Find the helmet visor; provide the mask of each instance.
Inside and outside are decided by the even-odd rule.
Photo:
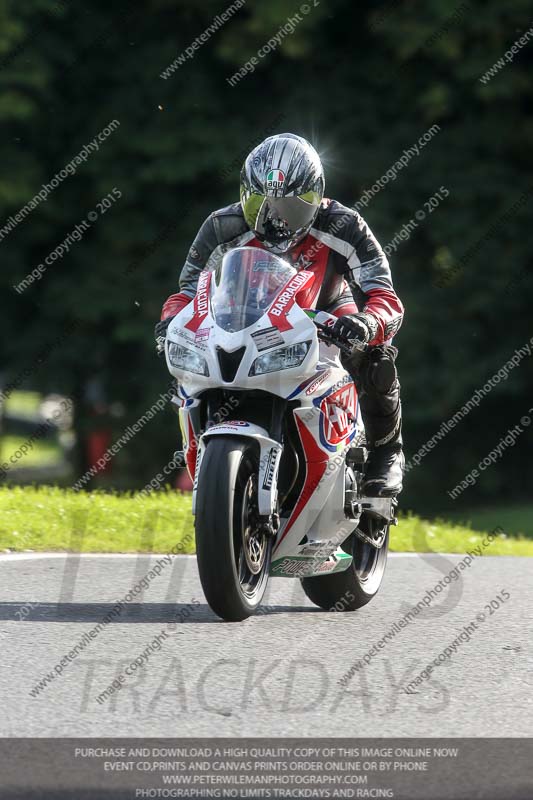
[[[246,221],[249,226],[256,234],[259,240],[272,247],[284,250],[288,249],[292,246],[308,232],[316,216],[320,202],[319,195],[315,192],[309,192],[303,195],[280,198],[263,195],[253,194],[242,204]]]

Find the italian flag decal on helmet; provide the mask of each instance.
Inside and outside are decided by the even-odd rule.
[[[266,186],[267,190],[276,190],[283,189],[285,182],[285,174],[282,170],[276,169],[270,171],[267,175]]]

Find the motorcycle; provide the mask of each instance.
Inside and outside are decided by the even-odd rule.
[[[361,490],[367,456],[362,419],[355,384],[339,359],[341,351],[349,358],[361,357],[366,346],[353,349],[333,336],[334,316],[311,309],[318,292],[313,272],[295,269],[282,259],[259,248],[241,246],[226,253],[214,271],[204,270],[200,275],[195,298],[170,322],[165,343],[166,363],[177,384],[176,398],[183,440],[183,457],[194,485],[192,496],[198,569],[203,590],[211,609],[226,621],[242,621],[258,609],[270,576],[300,579],[307,598],[324,610],[352,611],[361,608],[377,594],[383,578],[387,558],[390,526],[395,523],[395,499],[365,497]]]

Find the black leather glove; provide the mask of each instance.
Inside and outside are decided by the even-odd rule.
[[[335,323],[332,330],[335,336],[345,341],[347,344],[351,344],[355,341],[366,343],[371,340],[376,336],[378,328],[377,320],[370,314],[362,312],[353,315],[341,316]]]
[[[155,326],[154,333],[155,337],[157,354],[160,358],[164,356],[165,349],[165,345],[167,330],[174,317],[167,317],[167,318],[159,322]]]

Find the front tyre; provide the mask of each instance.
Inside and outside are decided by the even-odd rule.
[[[333,574],[302,579],[301,583],[305,593],[312,602],[325,610],[334,611],[355,611],[370,602],[377,593],[381,585],[385,570],[389,543],[389,524],[378,523],[375,519],[363,514],[359,527],[368,536],[379,540],[384,533],[386,534],[380,550],[352,534],[342,545],[343,550],[353,556],[353,562],[346,571]]]
[[[270,567],[272,539],[260,524],[257,503],[258,452],[255,444],[244,439],[216,436],[209,440],[202,460],[197,489],[195,527],[197,560],[201,584],[209,606],[219,616],[227,621],[241,621],[254,613],[260,603],[267,585]]]

